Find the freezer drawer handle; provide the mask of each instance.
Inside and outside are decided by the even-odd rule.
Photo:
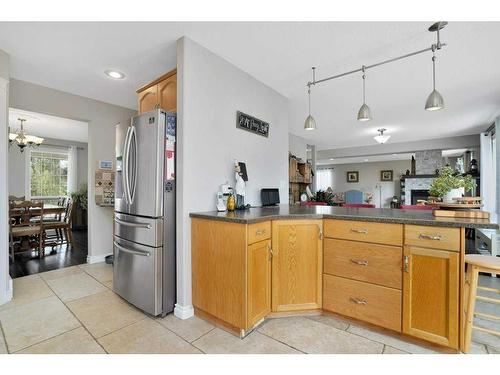
[[[136,223],[128,222],[115,218],[115,222],[116,222],[122,225],[134,227],[141,228],[151,229],[151,225],[146,223]]]
[[[151,254],[148,252],[138,251],[129,249],[124,247],[120,245],[115,241],[114,240],[114,244],[116,248],[124,252],[129,253],[134,255],[145,256],[149,257]]]

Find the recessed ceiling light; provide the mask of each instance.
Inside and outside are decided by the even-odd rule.
[[[397,156],[397,154],[395,153],[392,154],[393,156]]]
[[[125,78],[125,74],[119,71],[115,70],[106,70],[105,73],[108,77],[115,79],[123,79]]]
[[[364,162],[368,162],[370,160],[368,159],[364,159]]]
[[[333,161],[334,159],[335,158],[330,158],[330,161]]]

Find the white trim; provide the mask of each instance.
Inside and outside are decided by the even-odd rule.
[[[192,305],[184,306],[177,304],[175,304],[174,313],[175,316],[180,319],[184,320],[190,318],[195,315],[194,314],[194,309]]]
[[[100,263],[105,261],[105,257],[109,255],[111,255],[114,253],[107,253],[107,254],[92,256],[88,255],[87,258],[87,263],[91,264],[96,263]]]
[[[9,84],[9,80],[4,79],[6,78],[0,77],[0,89],[7,89],[7,88]]]
[[[9,275],[9,278],[7,286],[7,290],[5,291],[5,295],[0,295],[0,305],[7,303],[12,300],[13,296],[13,282],[12,277],[11,279]]]

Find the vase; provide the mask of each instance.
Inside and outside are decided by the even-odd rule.
[[[464,192],[464,188],[456,188],[458,189],[453,189],[448,192],[443,198],[443,202],[446,203],[458,203],[452,198],[459,198],[463,196]]]

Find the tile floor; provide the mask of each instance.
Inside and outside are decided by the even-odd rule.
[[[74,266],[14,279],[14,300],[0,307],[0,353],[83,353],[87,354],[110,353],[190,353],[292,354],[307,353],[416,354],[436,353],[435,348],[423,346],[356,325],[329,315],[269,319],[258,329],[242,340],[196,317],[185,320],[178,319],[171,314],[164,318],[154,318],[146,315],[120,298],[112,292],[112,267],[103,263]],[[483,333],[474,335],[472,353],[500,353],[500,338]],[[485,277],[480,277],[483,284],[500,283],[500,279],[493,281]],[[478,305],[486,310],[491,307]]]

